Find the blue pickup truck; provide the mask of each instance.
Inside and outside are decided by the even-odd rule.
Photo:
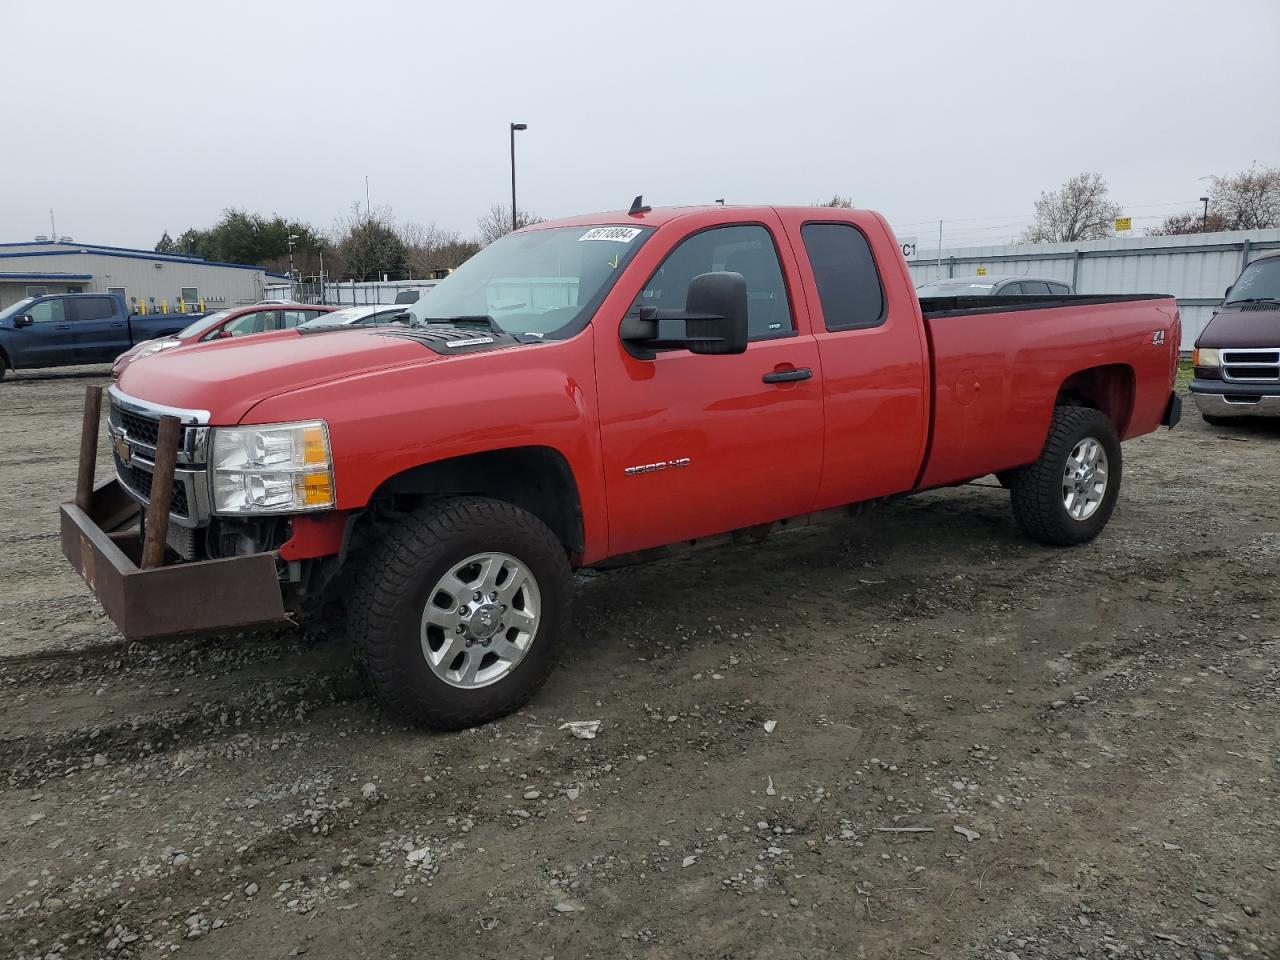
[[[10,371],[84,364],[109,363],[138,342],[175,333],[189,324],[201,314],[131,314],[120,295],[91,293],[42,296],[24,299],[0,311],[0,380]]]

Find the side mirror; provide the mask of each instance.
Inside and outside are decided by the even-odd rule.
[[[698,275],[689,283],[684,311],[642,307],[627,314],[620,327],[620,335],[630,353],[640,359],[653,359],[659,349],[687,349],[692,353],[714,355],[745,353],[748,341],[747,312],[748,303],[746,281],[742,274],[730,272],[713,272]],[[658,323],[664,320],[684,322],[684,336],[661,336]]]
[[[15,329],[31,326],[34,322],[33,317],[28,314],[21,314],[14,317],[13,323]]]

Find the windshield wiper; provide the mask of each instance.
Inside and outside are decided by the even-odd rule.
[[[501,334],[506,332],[491,315],[459,315],[447,317],[434,317],[424,318],[421,322],[425,324],[447,324],[459,326],[479,326],[483,327],[491,332]]]

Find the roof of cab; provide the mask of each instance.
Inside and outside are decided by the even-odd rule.
[[[522,228],[529,231],[549,228],[604,225],[633,225],[655,228],[677,219],[702,213],[732,211],[734,215],[748,219],[786,210],[824,211],[826,215],[851,213],[855,211],[846,208],[782,205],[745,205],[704,204],[700,205],[654,207],[639,213],[631,213],[625,209],[585,214],[545,221]]]

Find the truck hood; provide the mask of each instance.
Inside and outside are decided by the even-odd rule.
[[[1197,345],[1209,348],[1228,348],[1275,347],[1280,346],[1280,304],[1259,303],[1221,308],[1211,319],[1197,340]]]
[[[215,341],[175,348],[126,367],[116,384],[119,390],[136,399],[185,409],[208,411],[211,424],[237,424],[253,406],[267,398],[312,385],[392,367],[430,363],[440,359],[439,355],[411,340],[368,332],[337,329],[303,336],[293,331]]]

